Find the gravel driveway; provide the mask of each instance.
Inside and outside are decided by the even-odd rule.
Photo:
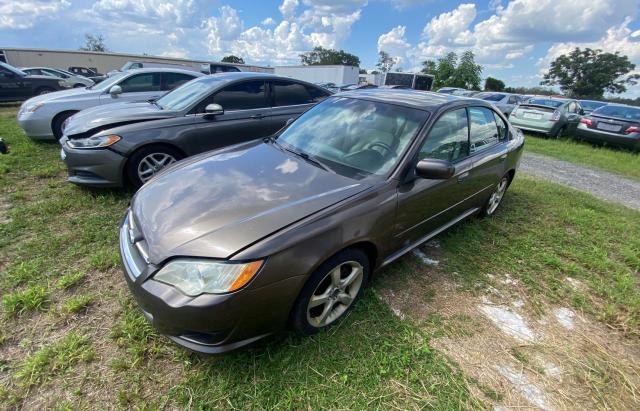
[[[640,182],[625,178],[609,172],[592,169],[537,154],[524,153],[521,160],[520,171],[546,180],[568,186],[591,194],[602,199],[619,203],[633,209],[640,210]]]

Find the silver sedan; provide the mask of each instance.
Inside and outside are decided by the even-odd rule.
[[[159,98],[163,94],[172,89],[203,74],[186,70],[162,68],[132,70],[115,75],[98,84],[85,88],[78,88],[50,93],[31,98],[23,103],[17,115],[17,121],[23,129],[28,137],[38,140],[59,139],[64,135],[62,131],[64,122],[72,115],[84,109],[101,105],[117,102],[145,101]]]

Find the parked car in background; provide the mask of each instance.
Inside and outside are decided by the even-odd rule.
[[[558,138],[566,134],[570,136],[574,134],[583,112],[581,106],[577,100],[546,97],[540,98],[532,98],[516,107],[511,113],[509,117],[511,124],[520,129],[530,131],[542,133],[554,138]]]
[[[598,101],[592,100],[579,100],[584,112],[584,114],[589,114],[596,109],[604,106],[608,104],[607,102]]]
[[[40,75],[60,78],[65,82],[65,87],[69,88],[88,87],[94,85],[94,81],[83,76],[74,74],[61,69],[56,69],[44,67],[28,67],[26,68],[19,68],[24,72],[31,75]]]
[[[451,94],[464,97],[472,97],[479,93],[478,91],[470,90],[457,90],[452,93]]]
[[[203,353],[219,353],[239,348],[278,331],[289,325],[301,335],[310,335],[337,323],[353,306],[375,270],[384,267],[427,240],[472,215],[493,216],[515,174],[525,138],[490,103],[417,91],[379,88],[345,93],[330,97],[309,110],[273,138],[249,142],[188,159],[159,174],[135,194],[120,230],[120,250],[127,282],[145,317],[161,332],[180,345]]]
[[[206,74],[214,74],[232,72],[240,72],[241,70],[229,63],[203,63],[200,67],[200,71]]]
[[[466,89],[454,87],[443,87],[439,89],[438,88],[437,93],[446,94],[451,94],[455,91],[459,91],[462,92],[467,91]]]
[[[82,111],[68,119],[61,142],[63,157],[69,171],[69,181],[76,184],[94,186],[121,186],[127,182],[139,187],[166,166],[185,157],[206,151],[271,135],[284,126],[289,121],[331,94],[327,91],[312,84],[290,78],[258,73],[238,72],[198,78],[152,102],[113,104]]]
[[[66,119],[81,110],[96,106],[117,102],[142,101],[158,98],[163,94],[192,79],[203,76],[203,74],[184,70],[162,69],[148,69],[132,70],[117,74],[100,83],[87,88],[77,88],[30,99],[23,103],[17,115],[18,122],[25,132],[27,136],[33,139],[60,139],[62,135],[62,127]]]
[[[64,89],[65,85],[64,81],[60,78],[38,75],[31,75],[5,63],[0,62],[0,101],[20,101],[28,99],[34,96],[38,96]]]
[[[508,116],[517,105],[523,100],[521,96],[515,94],[500,92],[481,92],[473,95],[474,98],[478,98],[490,102],[500,109],[504,114]]]
[[[106,75],[100,73],[94,68],[90,68],[75,66],[68,67],[68,71],[74,74],[83,76],[92,80],[96,83],[103,81],[106,77]]]
[[[113,70],[107,73],[107,76],[111,76],[116,73],[130,70],[146,68],[169,68],[185,70],[190,71],[200,72],[200,64],[191,64],[169,63],[165,62],[143,61],[127,61],[121,68],[117,70]]]
[[[346,86],[341,88],[341,91],[347,91],[365,89],[377,88],[378,86],[373,84],[369,84],[367,83],[365,84],[354,84]]]
[[[576,132],[576,138],[598,143],[640,151],[640,108],[617,104],[608,104],[596,109],[588,115],[582,118]]]

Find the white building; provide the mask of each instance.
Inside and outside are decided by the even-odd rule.
[[[0,47],[0,61],[7,63],[15,67],[35,67],[40,66],[65,69],[72,67],[83,67],[95,69],[100,73],[106,73],[112,70],[120,69],[126,62],[149,62],[182,65],[192,67],[199,67],[203,64],[214,63],[206,60],[192,60],[186,59],[121,53],[80,51],[70,50],[59,50]],[[262,72],[273,73],[273,68],[251,65],[224,63],[214,62],[217,64],[235,66],[241,71]]]
[[[358,84],[359,68],[354,66],[332,65],[302,65],[298,66],[275,66],[275,74],[313,83],[333,83],[337,85]]]

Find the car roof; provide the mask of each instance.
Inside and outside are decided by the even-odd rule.
[[[204,76],[204,74],[196,71],[184,69],[174,68],[156,67],[158,68],[148,68],[130,69],[122,72],[125,73],[144,73],[148,72],[153,73],[158,72],[177,73],[181,73],[190,74],[198,76]]]
[[[284,76],[269,73],[251,72],[227,72],[223,73],[218,73],[207,75],[198,81],[205,81],[220,82],[225,84],[231,82],[238,80],[250,80],[254,79],[259,80],[284,80],[293,81],[310,85],[320,88],[321,86],[306,81]]]
[[[404,106],[406,107],[430,111],[434,111],[442,107],[452,105],[463,105],[468,102],[489,107],[491,105],[483,100],[460,96],[410,89],[374,88],[350,91],[346,91],[335,94],[336,97],[341,97],[358,98]]]

